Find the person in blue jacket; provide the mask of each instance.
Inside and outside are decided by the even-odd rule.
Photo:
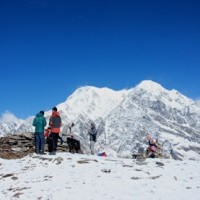
[[[40,111],[36,116],[33,121],[33,124],[31,125],[35,126],[35,142],[36,154],[44,154],[45,139],[44,132],[45,127],[47,123],[46,122],[46,118],[44,116],[44,111]]]

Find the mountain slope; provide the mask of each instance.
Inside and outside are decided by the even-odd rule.
[[[156,136],[162,144],[166,140],[170,140],[174,144],[178,144],[177,148],[182,151],[182,150],[187,148],[188,151],[196,146],[199,150],[200,136],[200,108],[195,105],[195,102],[182,95],[175,90],[169,91],[165,89],[160,85],[151,81],[144,81],[136,87],[132,89],[121,104],[114,110],[111,113],[106,120],[105,129],[106,139],[107,137],[106,145],[112,147],[119,155],[127,152],[128,154],[141,146],[145,146],[144,137],[148,132]]]

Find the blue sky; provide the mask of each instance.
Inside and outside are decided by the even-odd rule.
[[[175,89],[193,99],[199,99],[200,93],[200,1],[196,0],[151,0],[137,0],[55,0],[6,0],[0,2],[0,62],[1,72],[0,85],[1,95],[0,112],[1,116],[5,111],[10,111],[20,118],[25,118],[36,113],[41,110],[47,110],[62,102],[80,86],[90,85],[98,87],[107,87],[117,90],[133,87],[143,80],[150,79],[159,83],[168,89]]]

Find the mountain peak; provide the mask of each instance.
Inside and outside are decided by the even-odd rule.
[[[158,83],[151,80],[145,80],[141,82],[135,87],[139,88],[153,92],[158,91],[160,91],[167,90]]]
[[[20,119],[19,119],[12,113],[8,111],[7,111],[4,113],[3,114],[0,119],[0,124],[1,122],[8,123],[9,123],[17,121],[24,121]]]

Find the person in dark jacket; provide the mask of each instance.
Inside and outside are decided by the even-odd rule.
[[[44,129],[47,123],[46,122],[46,118],[44,116],[44,111],[40,111],[36,116],[33,121],[32,125],[35,126],[35,140],[36,154],[44,154],[45,137],[44,136]]]
[[[69,132],[66,134],[63,135],[67,136],[67,143],[69,148],[69,152],[72,153],[79,153],[80,149],[80,141],[77,139],[75,139],[75,135],[73,131],[72,133],[72,128],[74,127],[74,123],[73,122],[67,127],[69,128]]]
[[[89,129],[88,133],[90,137],[90,146],[91,154],[94,155],[94,145],[96,141],[97,131],[95,124],[95,123],[92,122],[91,125],[90,129]]]
[[[51,128],[52,144],[52,152],[48,153],[51,155],[55,155],[57,150],[57,144],[59,136],[60,130],[61,124],[62,126],[62,121],[60,115],[57,111],[57,109],[55,106],[52,110],[52,114],[49,121],[49,125]]]

